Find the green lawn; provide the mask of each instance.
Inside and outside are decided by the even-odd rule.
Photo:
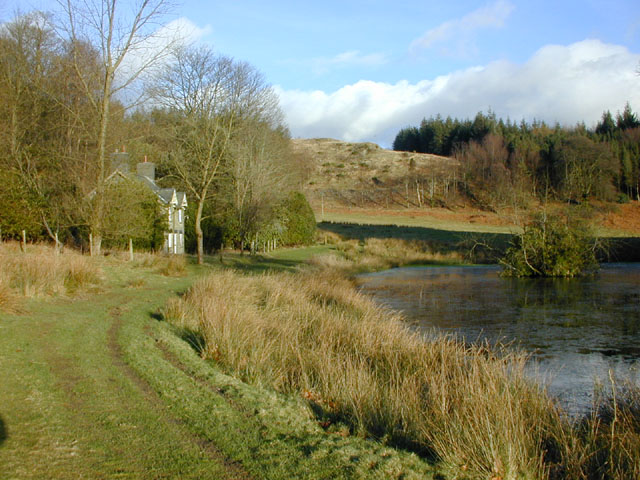
[[[415,227],[448,232],[490,233],[499,234],[512,234],[517,232],[517,228],[512,226],[496,226],[466,222],[457,222],[425,216],[397,215],[390,215],[382,213],[374,215],[357,212],[341,213],[325,212],[321,219],[317,215],[319,223],[340,223],[370,225],[392,225],[402,227]]]
[[[394,450],[375,441],[326,433],[318,424],[305,400],[242,384],[201,359],[188,342],[195,340],[190,332],[181,331],[163,321],[161,309],[169,298],[185,291],[197,276],[221,267],[216,256],[204,267],[190,266],[184,278],[165,277],[149,269],[106,264],[104,284],[76,299],[60,298],[29,300],[18,315],[0,314],[0,371],[4,372],[0,388],[0,479],[154,478],[432,478],[434,468],[414,455]],[[224,266],[251,272],[295,269],[300,260],[327,247],[312,247],[308,249],[281,250],[269,258],[225,254]]]

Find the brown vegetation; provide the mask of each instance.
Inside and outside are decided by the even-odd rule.
[[[628,235],[632,235],[636,236],[640,235],[640,202],[636,201],[633,201],[628,203],[617,205],[610,211],[603,215],[602,222],[603,227],[610,230]]]
[[[400,152],[383,149],[372,143],[352,143],[329,139],[293,139],[292,143],[294,152],[307,160],[309,167],[309,176],[305,190],[310,202],[316,211],[320,211],[323,203],[325,207],[355,207],[393,209],[443,205],[442,196],[449,196],[453,199],[455,192],[454,184],[457,162],[450,158],[427,154]]]
[[[334,237],[328,240],[334,244],[340,256],[324,255],[311,258],[310,263],[316,266],[327,267],[345,272],[382,270],[406,265],[449,264],[459,264],[465,260],[462,254],[457,251],[443,252],[440,246],[427,241],[407,240],[392,238],[383,239],[369,238],[363,241],[338,239]]]
[[[501,349],[494,351],[484,346],[469,346],[445,335],[426,339],[409,329],[397,315],[382,309],[356,291],[345,278],[334,272],[316,270],[309,272],[248,277],[229,272],[214,274],[198,282],[184,297],[171,301],[164,312],[169,320],[202,336],[205,342],[203,354],[239,378],[286,392],[297,392],[309,401],[326,430],[370,436],[438,458],[444,469],[471,479],[490,478],[630,478],[639,471],[640,425],[636,399],[623,402],[619,398],[577,426],[573,426],[547,395],[524,376],[525,355]],[[345,261],[334,258],[328,261],[333,268]]]
[[[71,250],[56,254],[55,249],[45,245],[26,245],[24,253],[19,244],[15,242],[0,243],[0,299],[0,307],[5,304],[9,309],[14,303],[15,296],[34,297],[70,294],[82,289],[100,282],[101,272],[97,262]]]

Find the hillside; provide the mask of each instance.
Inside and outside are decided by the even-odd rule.
[[[513,232],[516,227],[514,211],[507,209],[492,212],[475,206],[464,192],[457,191],[458,163],[455,159],[436,155],[386,150],[373,143],[357,143],[321,138],[321,139],[292,139],[294,153],[304,158],[309,168],[309,175],[305,187],[305,193],[319,220],[359,223],[393,224],[462,231]],[[624,205],[595,203],[597,222],[602,232],[609,235],[640,236],[640,202],[634,201]]]
[[[417,191],[422,196],[423,190],[429,194],[429,185],[425,185],[417,179],[432,178],[454,178],[457,162],[450,158],[434,155],[392,151],[384,149],[373,143],[353,143],[330,139],[294,139],[293,144],[294,152],[302,156],[309,162],[310,174],[307,184],[307,194],[314,207],[318,206],[324,197],[324,207],[375,207],[389,209],[421,206],[425,200],[417,197]]]
[[[323,138],[319,139],[296,139],[292,140],[294,152],[306,160],[309,170],[309,176],[305,186],[305,193],[319,220],[356,223],[392,224],[460,231],[486,231],[506,233],[513,231],[514,225],[507,216],[470,207],[456,189],[458,162],[452,158],[429,154],[402,152],[384,149],[373,143],[355,143]]]

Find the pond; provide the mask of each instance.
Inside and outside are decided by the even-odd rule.
[[[532,353],[528,374],[547,385],[550,393],[558,398],[568,412],[575,415],[586,412],[592,403],[596,384],[610,386],[610,371],[618,383],[624,379],[640,383],[640,264],[606,264],[596,276],[577,279],[526,279],[502,278],[498,266],[460,267],[410,267],[360,275],[358,281],[361,290],[379,302],[402,312],[411,325],[425,332],[436,330],[457,335],[465,341],[511,344]]]

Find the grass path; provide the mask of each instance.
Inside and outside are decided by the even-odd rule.
[[[146,308],[155,308],[172,292],[151,284],[142,300],[138,291],[117,288],[112,292],[73,303],[63,300],[36,305],[31,314],[6,318],[1,321],[0,349],[3,353],[0,368],[4,372],[10,372],[0,385],[0,396],[3,400],[0,415],[5,426],[6,438],[0,450],[0,477],[5,478],[205,478],[230,478],[223,461],[215,455],[205,456],[197,438],[174,417],[157,396],[126,363],[118,341],[122,323]]]
[[[434,469],[414,455],[396,451],[371,440],[328,434],[319,426],[304,400],[249,386],[227,375],[201,359],[185,340],[189,335],[165,323],[157,313],[170,297],[185,290],[197,276],[197,271],[184,278],[168,278],[151,272],[120,267],[106,267],[106,285],[80,299],[31,300],[20,315],[0,314],[0,371],[4,372],[0,387],[0,479],[189,478],[220,479],[357,478],[433,478]],[[290,269],[295,260],[274,260],[276,268]]]

